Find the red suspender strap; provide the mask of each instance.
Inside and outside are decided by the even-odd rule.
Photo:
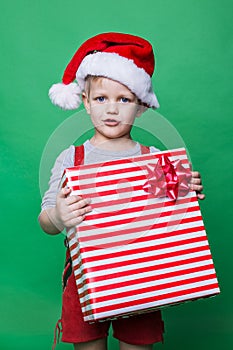
[[[74,162],[74,166],[82,165],[84,162],[84,146],[82,145],[78,146],[76,146],[75,149]]]
[[[141,154],[146,154],[150,153],[150,148],[148,146],[140,145],[141,149]]]

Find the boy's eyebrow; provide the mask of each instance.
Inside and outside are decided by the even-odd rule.
[[[96,89],[94,92],[92,88],[92,93],[94,94],[105,93],[108,91],[104,89],[99,88],[101,89]]]
[[[126,97],[131,98],[135,98],[135,95],[131,94],[133,93],[125,92],[127,93],[122,93],[117,96],[122,97]]]
[[[104,96],[104,98],[107,94],[108,93],[101,91],[97,91],[99,92],[95,92],[91,94],[93,98],[100,97],[100,96]]]

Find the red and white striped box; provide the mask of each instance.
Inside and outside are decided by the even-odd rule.
[[[67,232],[68,239],[79,296],[85,321],[89,322],[114,318],[149,311],[163,307],[218,294],[220,291],[198,202],[194,191],[188,190],[187,194],[174,199],[164,196],[158,197],[153,193],[147,192],[149,168],[156,167],[159,159],[165,155],[172,163],[178,160],[188,172],[189,164],[185,149],[181,148],[176,150],[153,153],[130,158],[80,166],[66,169],[62,180],[63,186],[72,187],[72,195],[80,195],[84,198],[91,198],[92,212],[88,213],[81,224]]]

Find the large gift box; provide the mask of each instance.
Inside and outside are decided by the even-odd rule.
[[[67,232],[69,245],[78,292],[85,321],[105,320],[139,313],[195,299],[212,296],[219,293],[219,288],[208,242],[196,194],[189,189],[190,173],[188,160],[185,148],[160,152],[133,157],[65,169],[62,184],[72,188],[72,194],[91,199],[92,212],[88,213],[82,223]]]

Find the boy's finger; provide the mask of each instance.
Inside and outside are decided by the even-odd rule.
[[[204,191],[203,190],[204,187],[202,185],[190,184],[190,189],[198,192]]]
[[[69,227],[73,227],[79,224],[84,220],[85,216],[85,215],[81,216],[75,217],[73,219],[69,220],[69,221],[66,226]]]
[[[66,198],[69,193],[70,195],[71,189],[72,188],[65,187],[61,189],[62,190],[58,192],[58,197],[62,198]]]
[[[70,205],[72,210],[78,210],[83,208],[87,206],[90,206],[88,205],[92,202],[91,201],[90,199],[82,199],[76,202],[72,203],[70,203]]]
[[[66,199],[68,205],[72,205],[72,204],[76,203],[78,204],[78,208],[80,208],[84,206],[89,204],[91,201],[91,200],[87,198],[88,199],[84,199],[80,196],[74,195],[67,197],[67,201]]]
[[[191,184],[201,185],[202,181],[201,182],[201,178],[194,178],[192,177],[190,181]]]
[[[200,178],[201,177],[199,172],[197,171],[192,171],[191,174],[192,172],[192,177],[196,178]]]
[[[83,199],[81,198],[83,197],[76,195],[70,195],[70,196],[66,198],[66,201],[68,205],[70,205],[74,203],[78,202]]]
[[[80,217],[86,216],[84,215],[92,211],[92,208],[90,206],[86,206],[83,208],[81,208],[75,211],[73,211],[72,215],[73,213],[74,217],[78,217],[82,216]]]
[[[205,194],[201,193],[197,193],[197,195],[198,199],[203,200],[205,199]]]

